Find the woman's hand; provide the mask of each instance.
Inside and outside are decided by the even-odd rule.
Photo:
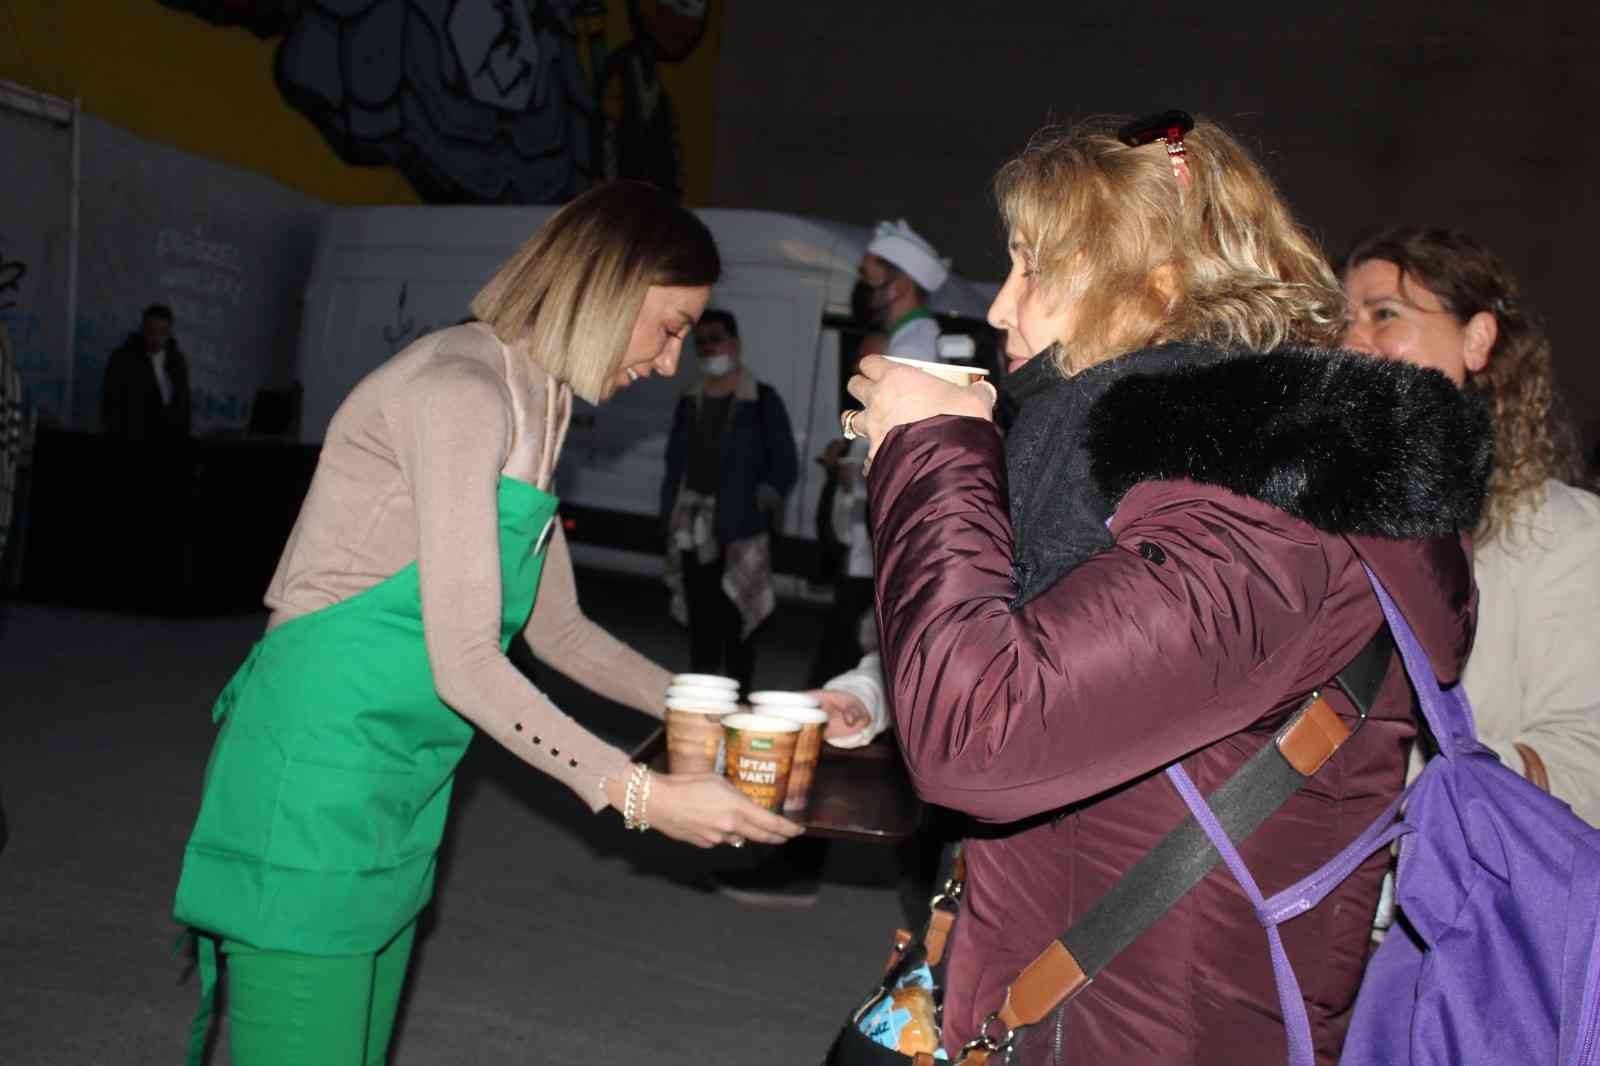
[[[863,404],[863,413],[855,417],[852,427],[855,432],[869,439],[868,459],[872,457],[888,432],[897,426],[944,414],[990,419],[997,396],[994,388],[984,380],[965,387],[954,385],[912,367],[892,362],[880,355],[869,355],[860,361],[857,373],[847,382],[847,391]]]
[[[650,794],[644,817],[651,827],[673,839],[704,848],[727,844],[737,846],[746,841],[779,845],[801,834],[802,827],[776,813],[765,810],[742,794],[722,776],[713,773],[681,774],[652,773]]]
[[[855,735],[870,724],[871,716],[863,702],[854,695],[838,690],[821,689],[808,691],[807,695],[815,697],[829,718],[824,737],[831,738]]]

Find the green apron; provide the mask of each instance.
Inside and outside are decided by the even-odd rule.
[[[423,633],[417,565],[415,561],[387,580],[347,600],[283,623],[262,637],[218,699],[212,717],[222,723],[206,773],[200,813],[186,849],[175,908],[178,920],[205,933],[265,950],[315,955],[375,954],[413,919],[430,898],[454,772],[475,730],[437,696]],[[502,475],[498,495],[502,596],[500,645],[503,651],[531,614],[557,505],[554,495]]]

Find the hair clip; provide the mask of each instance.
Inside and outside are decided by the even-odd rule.
[[[1189,188],[1191,180],[1183,136],[1194,128],[1194,121],[1188,113],[1180,110],[1171,110],[1138,119],[1121,127],[1117,135],[1121,142],[1130,147],[1140,147],[1158,140],[1164,144],[1176,178],[1184,189]]]

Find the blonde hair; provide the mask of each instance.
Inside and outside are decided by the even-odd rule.
[[[1396,265],[1403,285],[1409,279],[1430,291],[1463,326],[1479,312],[1492,313],[1498,331],[1485,369],[1468,375],[1464,388],[1486,395],[1493,423],[1494,451],[1486,505],[1476,537],[1484,542],[1509,532],[1514,511],[1540,505],[1548,479],[1577,481],[1579,473],[1573,434],[1557,410],[1551,347],[1538,316],[1523,303],[1517,282],[1497,256],[1467,234],[1457,231],[1402,225],[1362,240],[1345,258],[1341,274],[1375,259]]]
[[[1229,348],[1270,351],[1286,344],[1328,346],[1336,344],[1343,316],[1343,293],[1316,241],[1295,221],[1270,179],[1238,142],[1220,127],[1202,117],[1184,139],[1191,185],[1180,186],[1162,142],[1129,148],[1115,136],[1122,119],[1101,116],[1070,127],[1047,127],[997,173],[993,188],[1010,241],[1030,259],[1048,298],[1072,303],[1074,313],[1054,357],[1064,373],[1072,373],[1133,350],[1179,339]]]
[[[691,212],[654,187],[639,182],[621,181],[597,186],[565,205],[508,260],[472,300],[471,311],[509,346],[520,351],[586,401],[599,402],[608,382],[617,374],[646,294],[650,286],[699,287],[716,283],[722,264],[709,229]]]

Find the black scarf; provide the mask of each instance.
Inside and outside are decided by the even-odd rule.
[[[1215,361],[1226,356],[1214,349],[1175,343],[1151,349],[1136,351],[1064,378],[1048,354],[1041,354],[1004,379],[1002,386],[1016,413],[1006,440],[1010,511],[1014,538],[1013,552],[1014,608],[1024,605],[1089,556],[1113,546],[1106,524],[1114,508],[1091,474],[1089,453],[1085,445],[1090,412],[1097,400],[1115,383],[1132,374],[1153,373]]]
[[[1021,607],[1090,556],[1113,545],[1106,524],[1125,492],[1144,480],[1188,479],[1266,502],[1328,533],[1405,538],[1439,536],[1476,527],[1493,450],[1488,414],[1480,396],[1464,393],[1437,371],[1347,352],[1286,349],[1266,355],[1173,343],[1133,352],[1064,379],[1048,357],[1039,356],[1002,382],[1008,401],[1020,407],[1006,440],[1015,588],[1013,607]]]

